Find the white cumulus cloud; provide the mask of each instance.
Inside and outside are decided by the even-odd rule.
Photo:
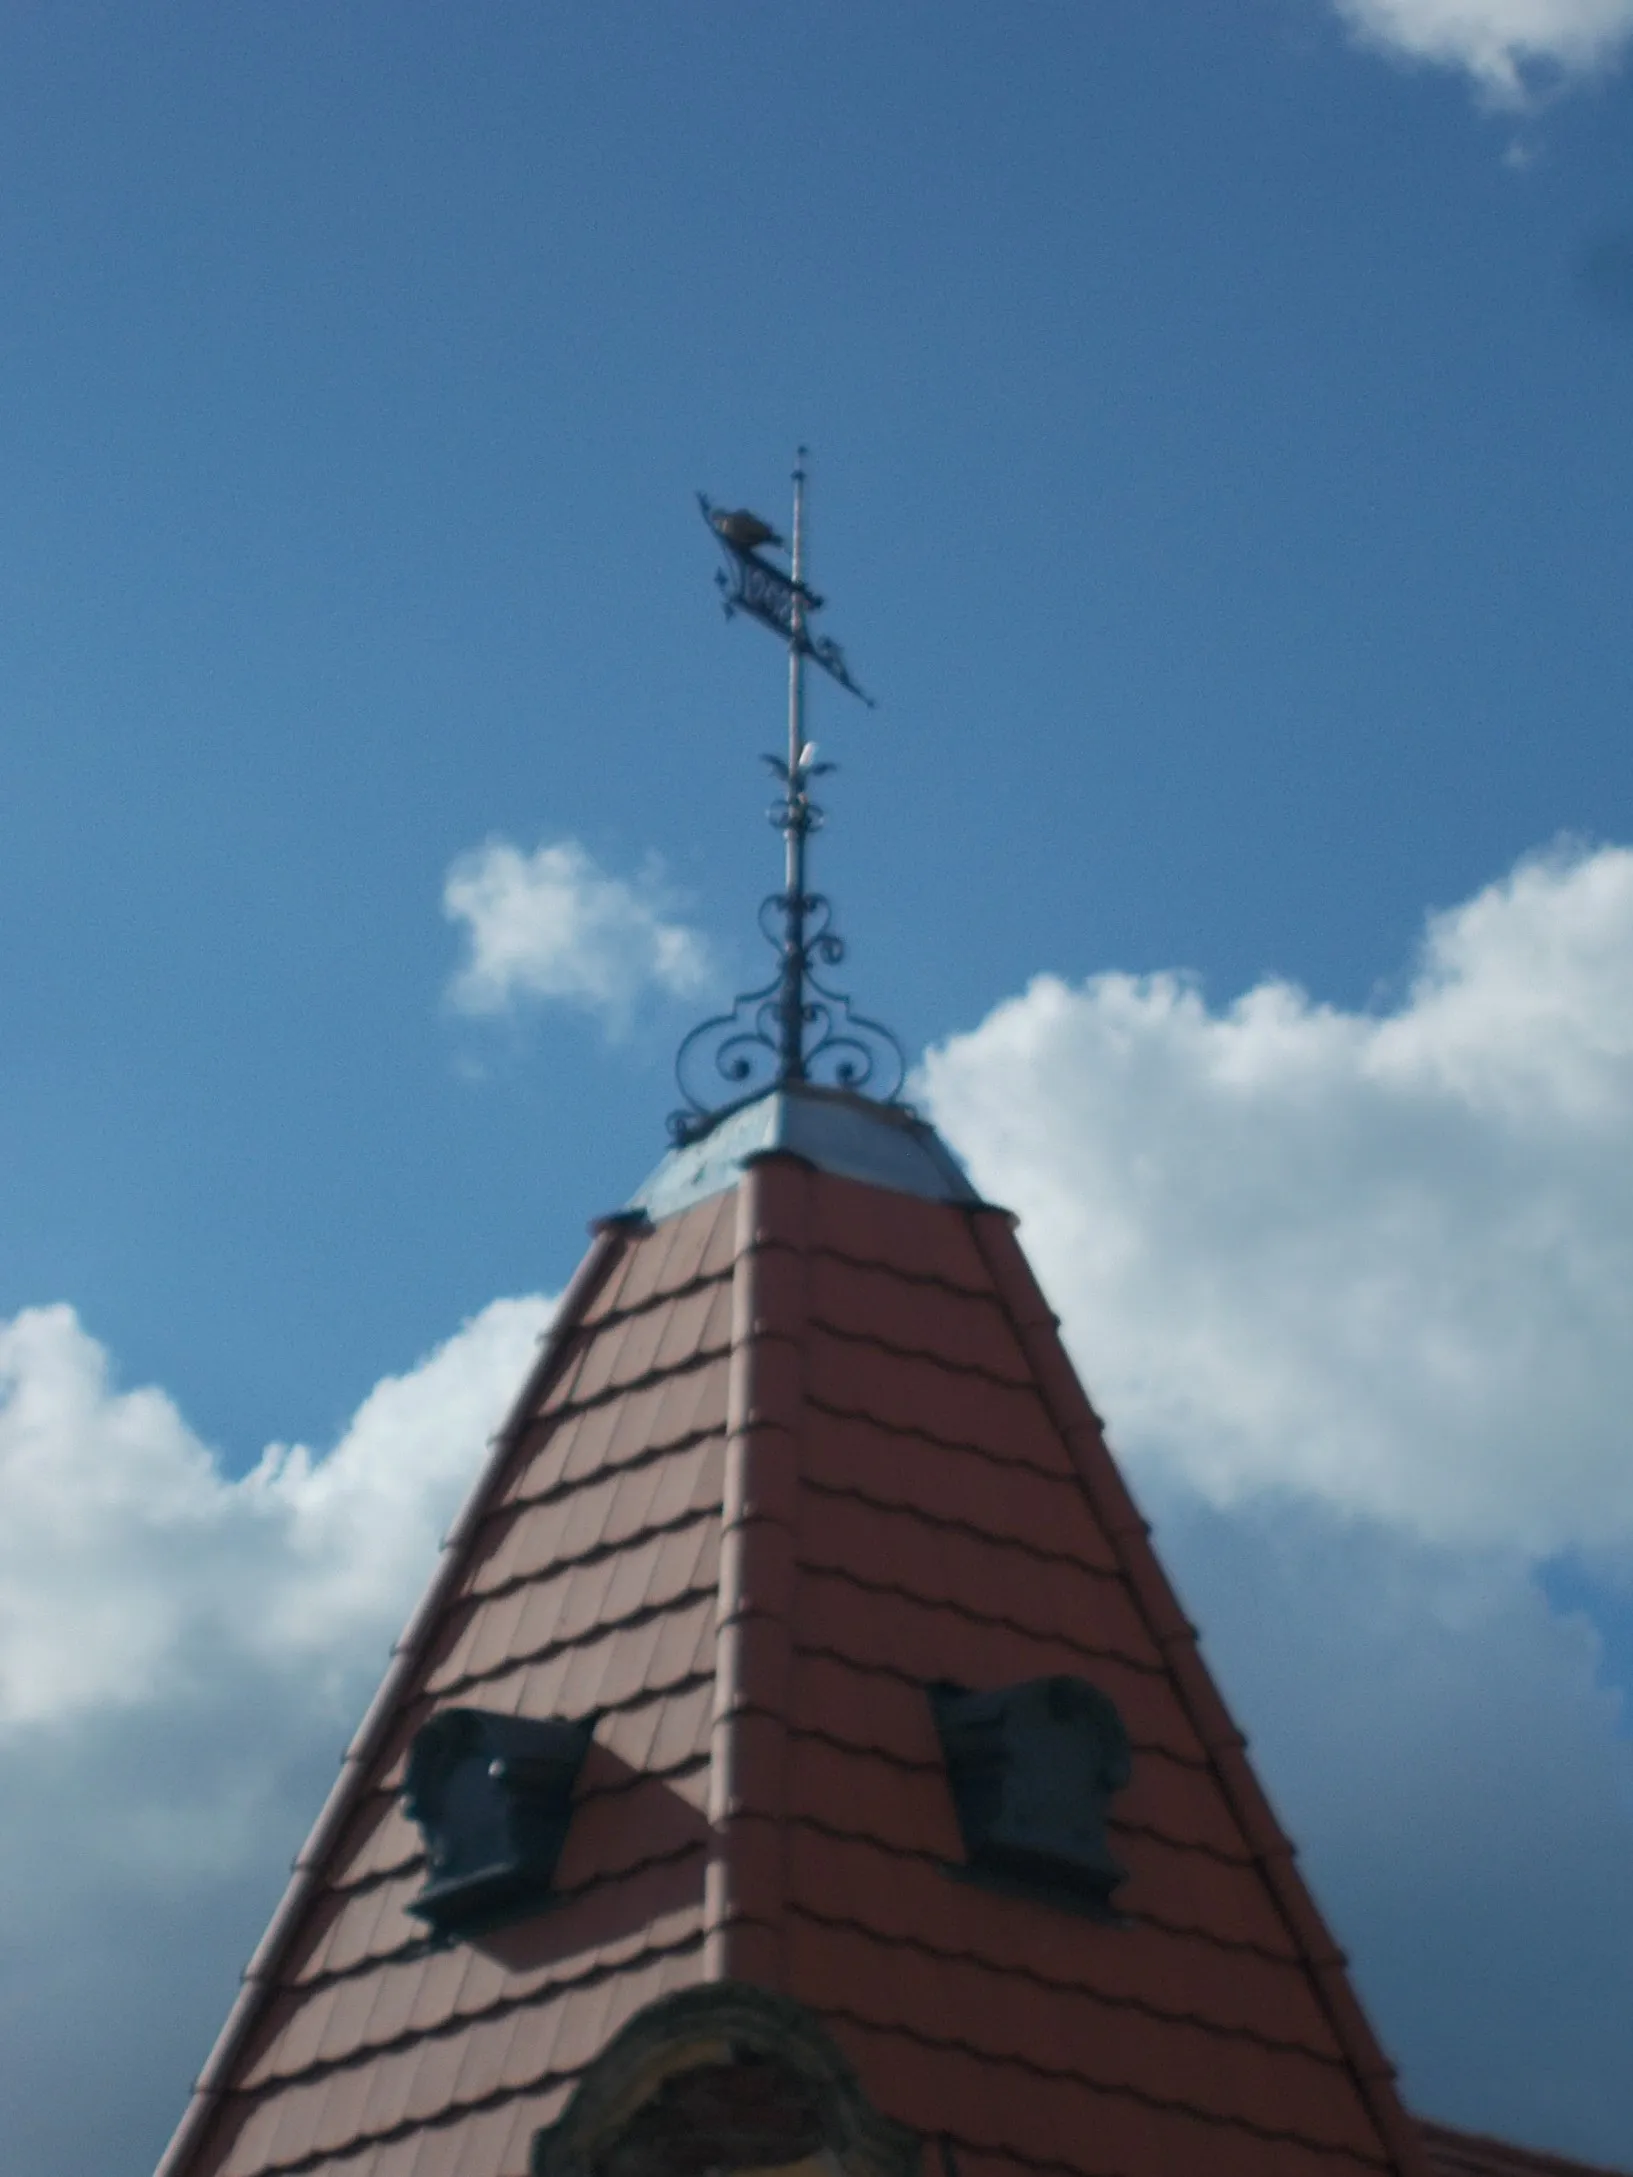
[[[526,1374],[550,1304],[534,1297],[496,1300],[409,1372],[379,1382],[331,1450],[272,1446],[249,1474],[232,1479],[162,1390],[117,1388],[106,1353],[66,1305],[28,1309],[0,1326],[0,1802],[7,1806],[6,1851],[0,1858],[0,2016],[8,2057],[0,2069],[0,2156],[9,2177],[47,2177],[62,2169],[150,2170],[231,1999],[234,1985],[435,1556],[438,1540],[482,1459],[485,1441]]]
[[[1540,82],[1585,77],[1613,65],[1633,36],[1633,0],[1333,0],[1341,15],[1367,43],[1413,60],[1457,68],[1472,78],[1486,98],[1499,105],[1522,106]]]
[[[1535,1557],[1573,1541],[1628,1563],[1633,1275],[1633,854],[1614,848],[1535,860],[1429,925],[1415,983],[1391,1011],[1348,1013],[1269,981],[1219,1010],[1181,976],[1040,982],[927,1060],[927,1100],[991,1197],[1010,1202],[1195,1614],[1416,2101],[1428,2111],[1617,2164],[1633,2142],[1633,2091],[1620,2028],[1633,1994],[1633,1761],[1592,1627],[1548,1608]],[[414,1369],[378,1384],[332,1449],[271,1446],[248,1475],[232,1478],[162,1390],[119,1388],[108,1357],[69,1307],[28,1309],[0,1327],[0,1923],[0,2138],[7,2177],[151,2168],[460,1496],[549,1313],[537,1298],[495,1302]]]
[[[572,1003],[616,1026],[626,1021],[637,999],[651,990],[683,997],[703,988],[711,975],[707,949],[699,933],[673,917],[673,906],[655,864],[632,881],[608,874],[575,839],[542,844],[530,854],[497,837],[454,861],[444,881],[443,912],[462,928],[467,954],[450,986],[450,999],[464,1013],[496,1016],[529,999]]]
[[[541,1298],[496,1300],[407,1375],[385,1379],[369,1395],[338,1445],[318,1459],[304,1447],[271,1446],[249,1474],[230,1480],[163,1391],[113,1387],[107,1355],[65,1304],[27,1310],[0,1326],[0,1735],[31,1724],[60,1728],[87,1710],[182,1697],[205,1674],[264,1664],[323,1674],[361,1638],[387,1639],[405,1614],[505,1395],[520,1381],[548,1310]]]
[[[1173,1471],[1217,1504],[1281,1490],[1383,1520],[1428,1541],[1511,1545],[1535,1554],[1633,1544],[1633,851],[1611,848],[1534,860],[1429,926],[1417,978],[1401,1005],[1381,1015],[1341,1011],[1271,979],[1219,1011],[1184,977],[1103,975],[1076,989],[1047,977],[926,1059],[926,1100],[988,1195],[1022,1211],[1026,1240],[1118,1440],[1134,1462]]]
[[[1625,2169],[1633,2162],[1633,2070],[1625,2062],[1626,2020],[1633,2011],[1633,1747],[1625,1736],[1626,1702],[1603,1684],[1600,1643],[1585,1618],[1554,1615],[1518,1553],[1426,1547],[1393,1530],[1300,1504],[1211,1512],[1186,1490],[1147,1489],[1162,1552],[1204,1634],[1204,1652],[1253,1737],[1253,1753],[1354,1970],[1411,2105],[1427,2115]]]

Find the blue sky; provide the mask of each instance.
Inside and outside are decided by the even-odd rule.
[[[1621,2077],[1633,1983],[1601,1904],[1633,1853],[1626,1311],[1633,1284],[1629,695],[1633,695],[1633,5],[1615,0],[1282,0],[774,7],[62,4],[0,18],[0,693],[0,899],[8,1062],[0,1071],[0,1477],[21,1543],[1,1554],[0,1767],[44,1839],[79,1821],[86,1876],[40,1894],[0,1998],[37,2059],[0,2097],[16,2170],[151,2163],[478,1439],[595,1215],[626,1198],[661,1152],[674,1044],[707,1000],[761,974],[752,910],[777,873],[758,756],[779,734],[779,664],[769,637],[720,621],[696,489],[782,517],[793,446],[811,444],[813,564],[874,713],[818,687],[813,730],[837,761],[819,866],[851,943],[850,988],[932,1061],[924,1096],[988,1189],[1012,1201],[1342,1929],[1411,2093],[1434,2112],[1633,2162],[1633,2095]],[[379,1544],[349,1600],[324,1588],[321,1701],[297,1635],[242,1634],[238,1678],[200,1676],[246,1474],[282,1444],[314,1449],[261,1472],[289,1530],[253,1545],[268,1623],[298,1616],[287,1561],[326,1463],[375,1512],[323,1541],[340,1566]],[[198,1763],[208,1898],[80,1807],[127,1743]],[[279,1723],[254,1812],[231,1801],[223,1719],[253,1683]],[[410,1488],[376,1439],[397,1378],[432,1416]],[[195,1924],[210,1929],[158,2027],[119,2008]],[[1388,1778],[1409,1843],[1386,1855],[1356,1829],[1360,1774]],[[1323,1634],[1324,1612],[1370,1592],[1376,1654]],[[1377,1736],[1345,1765],[1324,1734],[1347,1700]],[[1489,1844],[1487,1885],[1444,1876],[1471,1822]],[[1542,1777],[1512,1738],[1520,1713],[1558,1756]],[[1273,1567],[1296,1638],[1254,1619]],[[94,2037],[104,2091],[66,2101]],[[1422,1988],[1425,1923],[1446,1981]],[[450,915],[461,872],[487,905]]]

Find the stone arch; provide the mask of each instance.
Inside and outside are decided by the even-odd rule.
[[[587,2069],[560,2120],[533,2137],[532,2177],[732,2177],[800,2171],[803,2177],[917,2177],[921,2148],[916,2134],[872,2108],[853,2069],[819,2021],[799,2004],[747,1983],[721,1982],[687,1990],[651,2005],[627,2025]]]

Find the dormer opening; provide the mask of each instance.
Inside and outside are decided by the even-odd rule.
[[[402,1794],[405,1811],[423,1832],[428,1866],[427,1884],[406,1908],[449,1941],[536,1911],[546,1902],[571,1816],[572,1792],[593,1731],[594,1717],[575,1722],[523,1718],[456,1706],[435,1713],[414,1737]]]
[[[1113,1894],[1128,1873],[1111,1853],[1105,1826],[1111,1801],[1130,1781],[1131,1757],[1127,1731],[1112,1700],[1084,1678],[1056,1675],[978,1692],[941,1682],[929,1690],[967,1860],[957,1872],[973,1880],[1032,1893],[1111,1919]]]

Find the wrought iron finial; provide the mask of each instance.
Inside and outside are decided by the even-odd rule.
[[[780,787],[769,818],[785,837],[784,888],[761,902],[761,931],[778,956],[778,972],[768,983],[738,996],[729,1011],[700,1023],[681,1043],[676,1072],[686,1106],[670,1118],[671,1134],[680,1144],[701,1137],[725,1110],[779,1084],[808,1083],[865,1092],[895,1103],[905,1076],[905,1054],[889,1029],[853,1012],[846,997],[828,986],[821,972],[842,962],[846,947],[833,928],[831,902],[807,886],[807,848],[825,813],[811,796],[811,782],[836,767],[816,760],[816,746],[804,737],[804,666],[808,657],[871,708],[873,704],[853,680],[837,642],[810,634],[809,619],[824,602],[806,583],[804,560],[806,448],[800,447],[795,471],[789,571],[761,556],[784,543],[768,523],[745,508],[721,510],[699,493],[700,509],[722,548],[726,564],[717,577],[728,616],[741,611],[771,627],[785,641],[789,664],[787,755],[765,757]]]

